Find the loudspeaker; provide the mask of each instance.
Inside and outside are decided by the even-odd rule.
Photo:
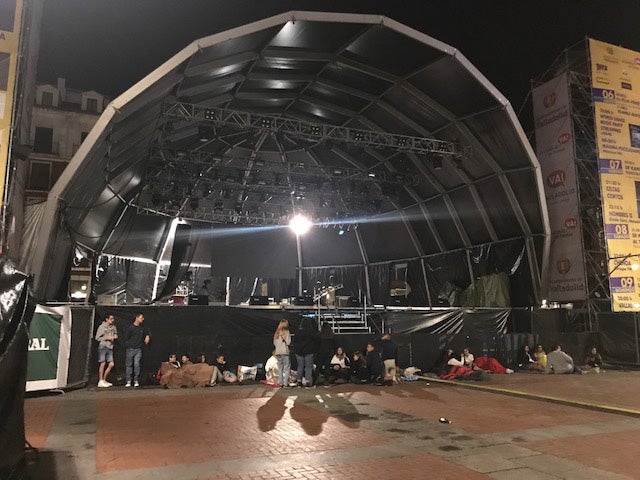
[[[249,305],[269,305],[269,301],[268,296],[253,296],[249,298]]]
[[[308,296],[300,296],[294,297],[294,305],[301,306],[313,306],[314,304],[313,298],[314,297],[306,295]]]
[[[189,295],[188,298],[188,305],[207,305],[209,304],[209,300],[207,295]]]

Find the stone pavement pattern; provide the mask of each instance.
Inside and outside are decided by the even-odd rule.
[[[275,390],[260,386],[228,386],[212,389],[171,391],[145,388],[135,391],[120,389],[75,391],[60,397],[28,399],[25,404],[27,439],[42,451],[30,466],[33,479],[201,479],[457,479],[609,479],[640,478],[640,456],[636,447],[640,438],[640,419],[455,387],[421,382],[391,387],[345,385],[329,388]],[[442,415],[452,420],[451,425],[437,422]],[[627,377],[625,385],[634,387]]]

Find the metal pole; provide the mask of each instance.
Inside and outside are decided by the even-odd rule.
[[[298,262],[298,296],[301,296],[303,291],[303,280],[302,276],[303,274],[302,261],[302,257],[301,244],[300,235],[296,235],[297,258]]]
[[[429,308],[432,308],[432,300],[429,288],[429,284],[428,282],[426,270],[425,260],[426,259],[422,258],[420,260],[425,286],[428,303]]]

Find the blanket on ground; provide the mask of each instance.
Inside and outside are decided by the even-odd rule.
[[[206,364],[189,364],[180,368],[176,368],[168,362],[162,362],[160,369],[160,384],[169,388],[192,387],[203,387],[210,383],[213,372],[213,366]]]

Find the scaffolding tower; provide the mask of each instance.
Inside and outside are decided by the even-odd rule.
[[[596,313],[611,310],[611,300],[608,277],[608,265],[602,211],[601,191],[594,123],[594,107],[591,88],[591,72],[587,38],[564,50],[545,73],[531,83],[533,88],[565,72],[569,83],[569,97],[570,112],[573,128],[574,154],[576,170],[578,201],[585,270],[586,299],[582,302],[575,302],[575,308],[570,312],[569,319],[576,331],[594,331],[596,326]]]

